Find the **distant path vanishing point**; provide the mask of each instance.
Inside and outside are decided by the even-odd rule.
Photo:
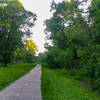
[[[0,92],[0,100],[42,100],[41,93],[41,86],[40,88],[41,84],[41,79],[40,81],[41,77],[41,65],[38,65],[27,74],[18,80],[13,83],[9,86]]]

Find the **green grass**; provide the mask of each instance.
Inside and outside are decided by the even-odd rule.
[[[54,70],[43,67],[42,70],[42,88],[41,86],[42,94],[42,99],[45,100],[100,100],[100,97],[98,95],[87,88],[83,87],[79,82],[73,79],[66,76],[65,74],[65,70]]]
[[[13,65],[8,65],[8,67],[0,67],[0,90],[1,90],[10,84],[14,81],[18,79],[22,76],[24,75],[32,69],[36,64],[11,64]]]

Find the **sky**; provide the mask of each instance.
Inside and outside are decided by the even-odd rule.
[[[30,11],[36,14],[37,16],[37,22],[36,20],[35,25],[33,29],[33,33],[32,38],[38,47],[38,53],[41,53],[45,51],[44,45],[45,43],[45,33],[44,32],[45,26],[43,25],[45,20],[50,18],[52,15],[52,13],[50,11],[50,5],[52,1],[53,0],[19,0],[22,2],[25,9]],[[64,0],[55,0],[56,3],[63,1]]]

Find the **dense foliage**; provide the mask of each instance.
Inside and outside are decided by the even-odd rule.
[[[34,27],[34,22],[36,19],[36,15],[29,11],[25,10],[22,4],[19,0],[1,0],[0,3],[0,63],[4,63],[6,67],[8,63],[11,62],[14,57],[14,54],[17,49],[18,48],[22,48],[23,44],[23,39],[26,37],[31,35],[33,33],[29,30]]]
[[[25,47],[23,48],[17,48],[15,52],[14,53],[14,57],[12,58],[15,58],[11,60],[11,62],[16,63],[35,63],[37,61],[37,57],[35,56],[35,52],[31,51],[28,51]]]
[[[50,19],[45,21],[46,27],[47,27],[45,31],[46,31],[47,37],[52,40],[53,46],[46,45],[46,47],[48,50],[49,51],[45,52],[44,57],[45,61],[49,64],[51,68],[65,68],[72,72],[74,76],[78,76],[77,78],[81,80],[84,80],[88,82],[92,85],[93,90],[99,90],[100,92],[100,1],[98,0],[71,0],[69,1],[64,1],[60,3],[56,4],[53,0],[51,7],[51,12],[53,9],[53,15]],[[83,9],[84,4],[87,4],[89,7],[87,9]],[[47,33],[51,33],[50,35]]]

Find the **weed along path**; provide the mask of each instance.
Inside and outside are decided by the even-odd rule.
[[[0,93],[0,100],[41,100],[41,93],[40,89],[41,81],[40,82],[41,74],[41,65],[37,65],[33,70],[18,80],[13,83],[2,91]]]

